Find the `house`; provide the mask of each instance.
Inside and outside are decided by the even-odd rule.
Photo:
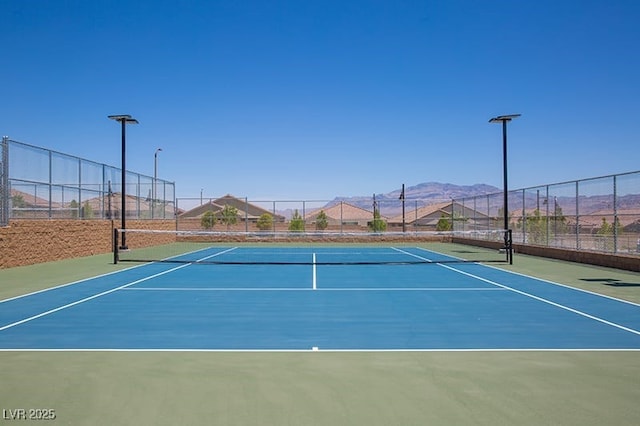
[[[38,185],[13,185],[23,187],[24,191],[13,188],[10,189],[11,200],[10,205],[11,211],[10,216],[13,218],[45,218],[62,216],[60,214],[63,204],[58,202],[49,201],[49,193],[48,189],[41,190],[41,194],[37,193]]]
[[[582,214],[577,217],[573,214],[569,214],[563,213],[556,218],[552,211],[541,210],[538,214],[541,220],[547,220],[547,212],[548,214],[548,219],[552,224],[556,219],[567,227],[564,232],[576,233],[576,223],[579,224],[580,233],[596,233],[601,227],[604,219],[608,224],[613,225],[615,219],[624,232],[638,232],[640,221],[640,209],[636,208],[626,208],[616,209],[615,214],[612,208],[608,208]],[[510,212],[512,223],[520,223],[524,218],[531,218],[535,217],[537,208],[526,208],[525,210],[517,209]]]
[[[608,209],[600,210],[586,214],[581,214],[578,218],[580,226],[581,232],[585,232],[589,230],[596,232],[602,227],[603,219],[610,225],[613,225],[615,220],[624,232],[637,232],[640,224],[640,209],[636,208],[623,208],[615,210],[615,215],[613,209]],[[566,216],[566,223],[575,230],[576,216]]]
[[[426,230],[435,230],[440,220],[443,219],[451,220],[452,214],[455,221],[463,221],[464,223],[461,227],[478,230],[481,229],[490,229],[490,224],[491,218],[488,216],[454,201],[431,204],[416,208],[405,209],[404,221],[407,227],[420,228]],[[392,217],[387,221],[390,228],[402,227],[403,219],[402,215]]]
[[[373,220],[373,212],[353,205],[345,202],[341,202],[331,206],[313,210],[305,215],[304,219],[306,224],[315,224],[321,211],[325,213],[329,227],[355,226],[360,227],[367,227],[369,223]],[[388,218],[381,216],[382,220],[387,221]]]
[[[192,219],[196,219],[200,220],[205,213],[209,211],[213,212],[216,216],[220,216],[225,206],[231,206],[237,209],[238,221],[256,222],[264,214],[270,214],[273,218],[274,222],[285,222],[285,217],[251,203],[243,199],[237,198],[229,194],[225,196],[206,202],[191,209],[183,212],[178,215],[178,220]]]
[[[33,193],[31,193],[11,188],[12,206],[11,218],[82,218],[86,219],[97,218],[119,218],[122,201],[121,193],[101,193],[100,195],[85,199],[78,199],[83,195],[95,194],[95,191],[74,191],[70,190],[66,192],[56,191],[50,195],[62,201],[49,200],[50,193],[47,189],[42,191],[43,195],[35,194],[35,186]],[[174,202],[154,201],[130,195],[126,195],[127,218],[174,218]]]

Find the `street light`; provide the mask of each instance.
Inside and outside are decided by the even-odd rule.
[[[508,197],[508,189],[507,166],[507,123],[513,119],[520,117],[521,114],[512,114],[510,115],[504,115],[495,117],[490,119],[488,123],[502,123],[503,141],[503,175],[504,217],[504,229],[506,232],[509,228]]]
[[[520,116],[520,114],[513,114],[509,115],[504,115],[495,117],[489,120],[489,123],[502,123],[503,141],[503,177],[504,215],[504,240],[507,259],[510,264],[512,263],[512,240],[511,231],[509,227],[508,190],[507,165],[507,123],[512,120]]]
[[[405,233],[406,231],[405,209],[405,185],[403,182],[401,192],[399,199],[402,200],[402,232]]]
[[[126,124],[138,124],[138,121],[129,115],[111,115],[107,118],[117,121],[121,123],[121,186],[122,184],[121,193],[122,198],[121,205],[121,222],[122,236],[120,249],[127,249],[125,236],[126,222]]]
[[[151,217],[154,218],[155,207],[157,188],[157,163],[158,153],[162,151],[162,149],[161,148],[157,148],[154,154],[154,177],[152,185],[152,208]]]

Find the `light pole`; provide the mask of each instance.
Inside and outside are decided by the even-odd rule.
[[[502,123],[503,143],[503,176],[504,216],[504,229],[506,232],[509,228],[508,196],[507,154],[507,123],[513,119],[520,117],[521,114],[513,114],[509,115],[504,115],[495,117],[490,119],[488,123]]]
[[[157,165],[158,153],[162,151],[162,148],[157,148],[154,154],[154,177],[152,187],[152,212],[151,217],[154,218],[155,208],[156,199],[157,193]]]
[[[8,160],[9,153],[8,152],[9,146],[8,142],[10,137],[3,135],[0,144],[0,226],[7,226],[9,221],[9,205],[10,195],[8,171],[9,167]]]
[[[406,231],[405,209],[405,185],[403,182],[401,193],[399,199],[402,200],[402,232],[405,233]]]
[[[107,118],[117,121],[121,123],[121,186],[121,195],[122,199],[121,204],[121,223],[122,235],[120,249],[127,250],[126,239],[124,230],[126,229],[126,124],[138,124],[138,121],[129,115],[111,115]]]

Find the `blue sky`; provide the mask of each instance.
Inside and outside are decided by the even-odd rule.
[[[159,148],[158,176],[176,183],[178,197],[231,194],[256,199],[318,199],[379,193],[430,181],[469,185],[482,182],[502,188],[502,127],[487,122],[495,115],[522,113],[509,127],[509,182],[511,189],[638,170],[640,122],[640,2],[633,0],[553,0],[293,1],[39,0],[0,0],[1,76],[0,132],[17,140],[116,166],[120,165],[120,129],[107,115],[132,114],[141,124],[128,127],[128,169],[152,176],[154,151]]]

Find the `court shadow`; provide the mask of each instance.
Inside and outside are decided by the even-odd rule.
[[[610,286],[619,287],[640,287],[640,282],[635,283],[631,282],[625,282],[617,279],[609,278],[581,278],[580,281],[599,283]]]
[[[481,253],[480,251],[464,250],[451,250],[452,252],[464,254]]]

